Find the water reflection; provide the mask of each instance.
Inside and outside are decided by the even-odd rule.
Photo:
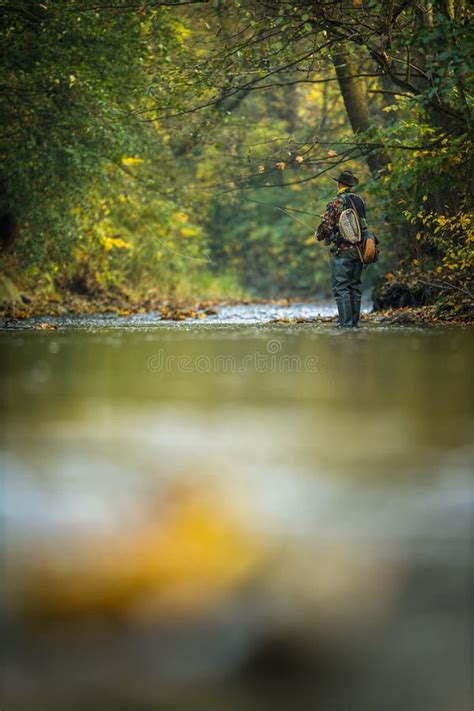
[[[469,696],[469,514],[472,509],[471,467],[472,384],[468,376],[474,342],[469,332],[369,331],[345,334],[326,328],[230,326],[180,329],[2,334],[3,450],[3,504],[5,594],[3,601],[5,707],[84,708],[266,708],[285,711],[296,706],[313,709],[464,709]]]

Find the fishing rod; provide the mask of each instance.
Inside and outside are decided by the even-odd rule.
[[[284,214],[303,225],[313,233],[315,232],[314,228],[307,224],[306,222],[295,216],[290,214],[287,210],[292,210],[304,214],[311,215],[320,219],[324,216],[312,213],[295,208],[291,208],[286,206],[284,208],[278,205],[261,201],[246,197],[242,196],[240,198],[254,203],[263,205],[273,207],[284,213]],[[326,252],[326,258],[329,264],[329,256]]]
[[[240,198],[254,203],[263,205],[273,207],[284,213],[286,215],[303,225],[307,228],[314,232],[314,228],[309,225],[304,221],[297,217],[287,212],[289,210],[303,214],[309,215],[321,219],[322,216],[299,209],[286,206],[284,207],[270,203],[265,202],[242,196]]]

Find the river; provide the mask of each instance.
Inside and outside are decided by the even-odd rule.
[[[327,323],[278,323],[274,320],[331,314],[331,308],[300,304],[227,306],[203,321],[164,322],[157,315],[50,317],[57,330],[36,330],[38,318],[0,332],[2,411],[2,515],[4,590],[2,601],[2,707],[6,709],[156,709],[224,709],[229,711],[310,709],[336,711],[463,711],[470,708],[469,554],[471,545],[473,384],[474,333],[468,328],[401,329],[370,325],[346,333]]]

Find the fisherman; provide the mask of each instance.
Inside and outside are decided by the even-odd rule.
[[[338,228],[339,217],[343,210],[351,207],[357,211],[363,236],[367,228],[364,201],[351,191],[359,181],[355,175],[349,170],[344,170],[337,178],[333,178],[338,184],[337,196],[327,205],[322,221],[315,234],[316,239],[327,245],[331,245],[331,276],[332,286],[338,310],[339,322],[339,327],[344,328],[357,327],[359,321],[362,289],[361,278],[363,266],[358,248],[354,244],[343,239]]]

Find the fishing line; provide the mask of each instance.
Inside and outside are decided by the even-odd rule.
[[[240,196],[239,200],[244,200],[249,201],[254,203],[273,207],[283,212],[294,219],[299,219],[294,216],[287,213],[286,211],[289,210],[293,212],[297,212],[303,214],[309,215],[321,219],[322,216],[299,209],[286,206],[282,207],[273,203],[269,203],[257,200],[244,196]],[[309,226],[304,221],[298,220],[299,221],[314,232],[314,228]]]
[[[200,262],[205,262],[210,264],[214,263],[207,251],[203,249],[202,252],[205,256],[205,258],[199,257],[194,257],[183,253],[178,251],[171,248],[158,237],[154,233],[151,229],[149,225],[145,225],[141,220],[138,220],[141,227],[149,232],[147,234],[151,234],[154,240],[155,240],[167,251],[188,260]]]
[[[298,222],[304,226],[312,232],[314,232],[314,228],[310,226],[304,221],[297,217],[287,212],[286,209],[279,206],[274,205],[275,209],[276,208],[294,220]]]
[[[187,255],[183,253],[170,248],[160,239],[154,235],[154,239],[166,250],[171,253],[181,257],[185,259],[193,261],[204,262],[212,264],[213,261],[205,250],[202,251],[206,258],[195,257]]]
[[[261,200],[254,200],[253,198],[243,197],[243,196],[239,199],[243,200],[247,200],[250,202],[254,202],[258,205],[266,205],[269,207],[274,207],[282,212],[293,220],[295,220],[303,225],[309,230],[314,233],[314,227],[310,227],[307,222],[305,222],[294,215],[290,215],[290,213],[286,210],[293,210],[296,212],[300,212],[304,215],[310,215],[313,217],[317,217],[321,220],[322,215],[315,215],[314,212],[306,212],[306,210],[299,210],[295,207],[282,207],[271,202],[264,202]],[[325,251],[327,263],[331,265],[331,261],[329,258],[329,254]]]
[[[274,204],[256,200],[247,197],[241,196],[240,199],[246,200],[254,203],[268,206],[273,207],[284,213],[284,214],[303,225],[313,233],[315,232],[314,228],[310,226],[305,222],[299,218],[287,212],[287,210],[297,211],[298,212],[320,218],[321,220],[322,215],[316,215],[312,213],[298,209],[285,206],[285,208]],[[329,265],[330,263],[329,255],[325,252],[328,263]]]

